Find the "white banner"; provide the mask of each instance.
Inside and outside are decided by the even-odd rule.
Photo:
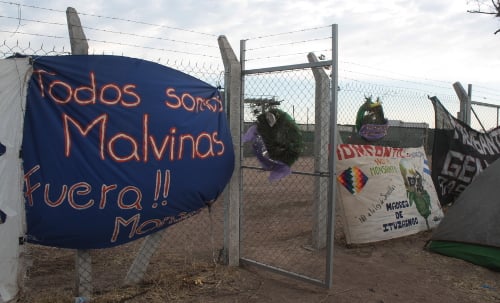
[[[20,155],[23,127],[23,113],[26,97],[26,75],[30,68],[28,58],[0,59],[0,184],[0,303],[14,299],[18,291],[18,279],[20,270],[19,255],[20,251],[19,238],[24,236],[24,223],[25,219],[22,181],[23,176]]]
[[[431,176],[425,153],[423,148],[395,148],[382,146],[342,144],[337,148],[337,178],[340,195],[341,208],[343,213],[347,243],[366,243],[380,241],[405,236],[436,227],[442,218],[443,214]]]

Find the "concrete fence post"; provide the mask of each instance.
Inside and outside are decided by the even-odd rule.
[[[75,258],[75,297],[84,298],[85,302],[89,302],[93,291],[92,282],[92,258],[89,250],[77,250]],[[74,8],[68,7],[66,11],[67,22],[69,34],[72,53],[74,55],[88,55],[88,44],[80,22],[79,16]]]
[[[87,55],[89,46],[81,24],[80,19],[75,9],[69,6],[66,11],[67,22],[70,40],[71,50],[73,55]]]
[[[452,85],[459,99],[460,103],[460,111],[457,118],[468,125],[470,125],[471,109],[471,92],[472,88],[470,84],[469,83],[468,89],[469,87],[469,92],[467,92],[461,84],[460,82],[456,82]]]
[[[225,36],[219,36],[218,42],[225,70],[224,98],[228,115],[230,130],[232,135],[235,158],[235,166],[233,174],[224,194],[224,255],[227,265],[232,266],[239,266],[240,252],[240,217],[241,183],[242,179],[241,170],[241,136],[242,128],[241,95],[242,91],[241,78],[242,74],[241,70],[241,66],[234,52]]]
[[[328,173],[329,137],[330,93],[330,80],[323,67],[313,67],[312,70],[315,81],[315,117],[314,140],[314,173]],[[320,249],[326,247],[327,236],[328,194],[329,178],[323,177],[316,177],[314,184],[315,199],[313,205],[312,245],[314,249]],[[319,61],[314,53],[309,53],[307,57],[310,64]]]

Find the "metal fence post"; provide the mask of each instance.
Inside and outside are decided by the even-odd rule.
[[[242,171],[245,197],[241,199],[241,223],[245,230],[242,234],[240,263],[258,267],[311,283],[331,288],[333,267],[333,250],[336,182],[335,173],[335,152],[338,139],[336,123],[338,90],[331,87],[338,88],[337,71],[337,40],[332,41],[332,60],[318,60],[312,52],[307,55],[309,62],[304,63],[247,69],[244,64],[255,58],[246,59],[247,55],[267,46],[247,47],[247,40],[240,40],[240,54],[242,79],[241,88],[244,96],[283,93],[283,99],[291,100],[288,109],[292,111],[292,119],[295,119],[295,106],[303,100],[315,103],[314,135],[303,130],[305,147],[302,156],[294,165],[291,175],[274,183],[263,173],[267,170],[259,165],[259,159],[251,156],[245,158],[241,166]],[[332,24],[332,40],[337,38],[337,26]],[[315,275],[321,271],[325,279],[317,279]],[[297,116],[301,120],[308,119],[299,111]],[[256,57],[260,59],[267,59],[275,56],[265,57],[260,53]],[[313,248],[309,247],[311,234],[313,238]],[[332,71],[331,79],[326,70]],[[311,75],[316,82],[311,83]],[[312,221],[304,222],[305,217]]]
[[[328,199],[327,238],[327,257],[326,276],[325,283],[327,287],[331,289],[333,285],[333,268],[334,246],[335,223],[336,211],[336,198],[338,198],[336,168],[337,158],[336,154],[337,146],[341,141],[339,133],[337,120],[338,116],[338,83],[339,79],[338,68],[338,49],[338,25],[333,23],[332,28],[332,78],[330,90],[330,120],[329,124],[330,128],[330,139],[331,147],[329,161],[328,163],[330,176],[329,181]]]
[[[469,125],[471,125],[471,115],[472,107],[471,109],[472,95],[472,84],[468,84],[467,99],[466,109],[467,115],[467,119],[466,123]]]
[[[239,266],[240,252],[240,212],[241,190],[241,182],[242,178],[241,173],[241,133],[242,129],[241,98],[241,67],[234,52],[225,36],[219,36],[218,41],[219,46],[225,70],[225,89],[224,87],[226,107],[228,111],[230,130],[232,134],[235,157],[235,166],[233,174],[224,194],[224,252],[226,263],[231,266]]]

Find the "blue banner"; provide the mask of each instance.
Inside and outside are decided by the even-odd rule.
[[[22,147],[28,242],[64,248],[87,249],[111,247],[128,242],[158,231],[196,214],[219,197],[231,176],[234,166],[234,151],[221,97],[215,87],[182,72],[148,61],[116,56],[61,56],[33,58],[33,72],[29,84]]]

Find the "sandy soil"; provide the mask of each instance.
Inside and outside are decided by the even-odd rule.
[[[422,249],[430,233],[422,233],[417,235],[362,247],[350,248],[337,245],[335,252],[333,286],[330,290],[289,278],[252,266],[231,268],[209,261],[184,260],[178,256],[172,256],[165,261],[155,258],[149,269],[145,282],[133,287],[119,287],[121,262],[124,262],[124,257],[117,257],[106,264],[94,264],[106,273],[98,273],[94,285],[100,285],[95,290],[93,302],[332,302],[340,303],[345,302],[387,303],[394,302],[454,302],[458,303],[481,302],[500,302],[500,273],[496,272],[455,259],[430,253]],[[72,299],[74,279],[74,252],[42,247],[32,247],[32,252],[38,256],[26,283],[26,288],[18,302],[34,303],[67,302]]]
[[[91,251],[93,288],[92,302],[260,302],[306,302],[365,303],[420,302],[437,303],[450,302],[461,303],[480,302],[487,303],[500,302],[500,273],[459,260],[426,251],[424,247],[432,232],[427,232],[382,242],[350,247],[345,242],[341,218],[337,217],[335,231],[333,287],[328,289],[253,266],[229,267],[222,265],[220,251],[223,241],[223,201],[216,201],[210,212],[205,211],[165,230],[161,246],[154,254],[143,282],[138,285],[123,287],[122,282],[143,240],[108,249]],[[244,177],[245,189],[243,211],[241,253],[243,258],[248,258],[320,280],[325,278],[325,250],[311,250],[311,216],[313,177],[303,175],[291,176],[280,182],[269,184],[266,173],[249,170]],[[48,303],[71,302],[75,295],[75,251],[26,244],[27,260],[32,260],[18,302],[29,303]]]

